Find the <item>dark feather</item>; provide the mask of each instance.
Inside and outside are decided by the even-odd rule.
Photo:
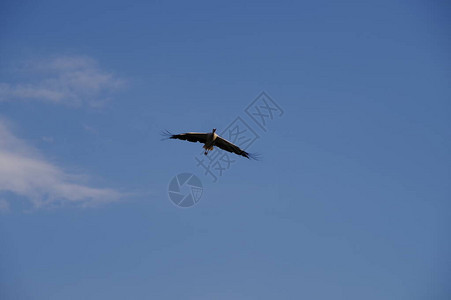
[[[218,136],[214,143],[214,147],[215,146],[229,152],[248,158],[248,159],[259,160],[259,155],[254,153],[249,153],[243,150],[239,147],[219,136]],[[207,139],[208,133],[199,133],[193,132],[178,134],[173,134],[166,130],[161,133],[166,139],[174,139],[185,140],[191,142],[195,142],[206,143]]]
[[[257,155],[248,153],[232,143],[219,136],[218,137],[215,141],[215,146],[216,146],[224,150],[247,158],[250,159],[250,158],[256,160],[258,159]]]
[[[163,138],[162,140],[170,139],[173,134],[167,130],[162,130],[164,131],[160,131],[162,132],[160,133]]]
[[[205,143],[207,134],[203,133],[181,133],[183,134],[172,135],[168,138],[172,139],[176,139],[185,140],[191,142],[196,142]]]

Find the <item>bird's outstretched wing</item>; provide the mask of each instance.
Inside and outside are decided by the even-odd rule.
[[[257,159],[257,157],[256,156],[245,151],[240,148],[232,143],[223,138],[219,136],[218,136],[215,141],[215,146],[216,146],[226,151],[239,155],[243,156],[247,158]]]
[[[180,134],[172,135],[169,136],[170,139],[176,139],[185,140],[191,142],[196,142],[205,143],[207,139],[207,134],[205,133],[200,133],[190,132],[188,133],[184,133]]]

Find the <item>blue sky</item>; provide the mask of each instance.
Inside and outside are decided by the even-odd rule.
[[[370,1],[250,2],[76,1],[1,1],[0,10],[0,290],[1,299],[347,299],[448,299],[450,272],[450,80],[449,5],[436,1]],[[262,161],[252,161],[241,158],[215,182],[203,174],[194,158],[200,154],[201,145],[177,141],[161,141],[160,131],[166,129],[176,132],[222,130],[238,116],[243,117],[260,137],[249,150],[261,153]],[[168,200],[168,181],[181,172],[195,173],[205,186],[200,203],[188,209],[177,208]],[[267,124],[266,133],[248,119],[244,110],[264,90],[285,112]]]

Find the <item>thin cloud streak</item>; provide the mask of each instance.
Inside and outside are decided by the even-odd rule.
[[[9,202],[5,199],[0,199],[0,213],[8,213],[10,210],[10,206]]]
[[[70,106],[78,106],[87,105],[93,107],[97,107],[101,106],[111,98],[113,93],[125,85],[125,81],[112,73],[102,70],[94,59],[82,56],[60,56],[49,59],[37,61],[26,64],[22,71],[26,74],[29,82],[14,83],[0,82],[0,101],[39,101],[56,104],[62,104]]]
[[[57,166],[45,160],[39,152],[14,135],[4,121],[0,119],[0,192],[10,192],[27,198],[34,208],[40,208],[51,207],[59,205],[76,205],[84,207],[91,206],[117,201],[122,195],[118,192],[112,189],[104,188],[95,188],[79,182],[86,176],[74,175],[67,173]],[[9,206],[3,205],[3,209],[9,209]]]

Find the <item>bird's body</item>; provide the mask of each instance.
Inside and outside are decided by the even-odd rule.
[[[216,139],[219,137],[215,132],[215,128],[211,133],[207,133],[206,135],[206,139],[205,143],[203,147],[205,150],[204,154],[207,155],[209,150],[210,151],[213,150],[215,143]]]
[[[171,139],[175,139],[186,140],[190,142],[199,142],[204,144],[203,148],[205,149],[204,154],[207,155],[208,151],[212,151],[215,145],[216,146],[226,151],[234,153],[243,156],[247,158],[254,158],[256,157],[241,149],[237,146],[216,134],[216,129],[213,129],[212,132],[206,133],[201,133],[191,132],[174,135],[169,133],[164,133]]]

